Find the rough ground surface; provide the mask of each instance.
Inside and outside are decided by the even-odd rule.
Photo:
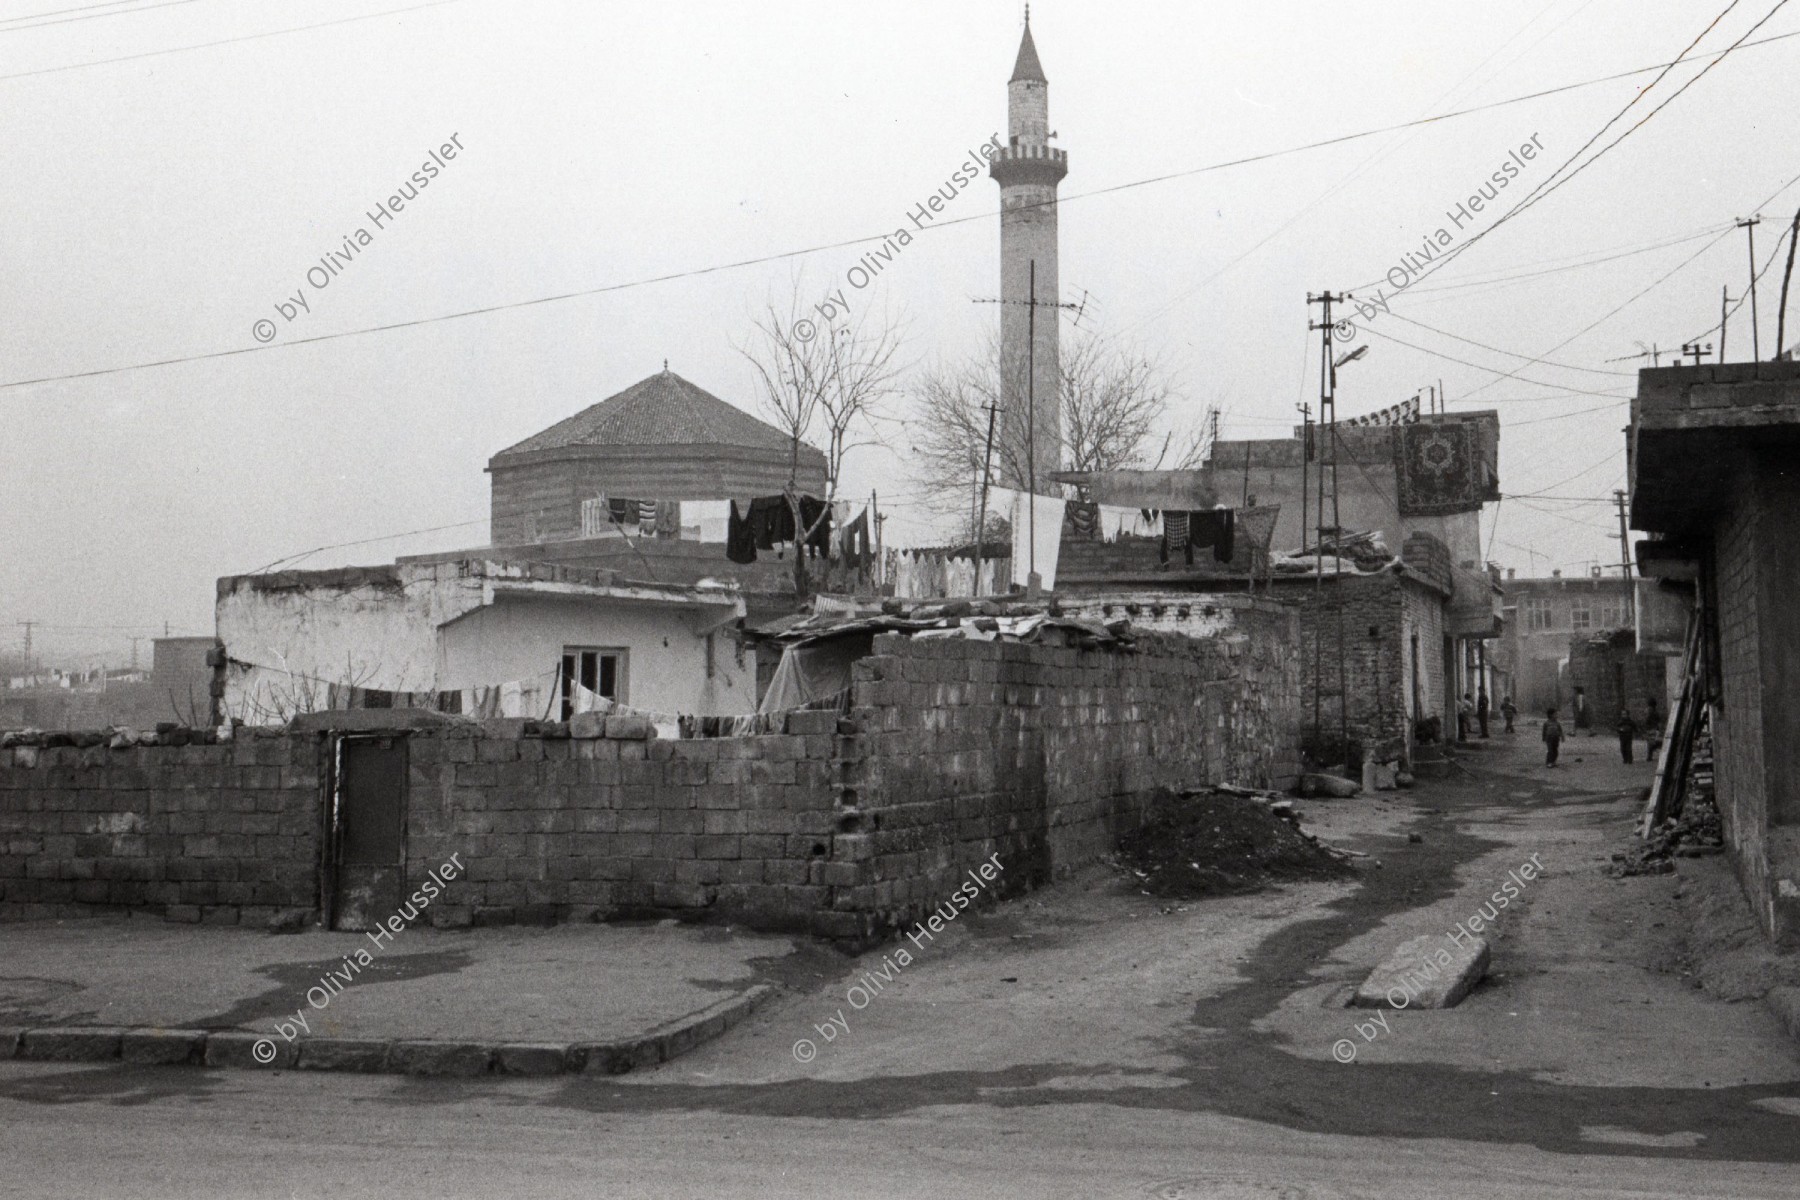
[[[0,1195],[158,1197],[480,1196],[1205,1198],[1209,1200],[1565,1200],[1569,1197],[1791,1199],[1800,1193],[1800,1054],[1761,1003],[1724,1003],[1683,975],[1689,888],[1716,860],[1677,860],[1677,874],[1611,879],[1603,870],[1633,823],[1649,767],[1621,767],[1607,739],[1570,739],[1563,766],[1546,772],[1531,728],[1468,754],[1469,769],[1405,792],[1306,805],[1306,823],[1329,842],[1370,853],[1350,879],[1278,885],[1254,894],[1176,902],[1142,895],[1104,868],[958,921],[870,997],[851,990],[895,948],[817,966],[818,981],[673,1064],[613,1079],[451,1081],[23,1063],[0,1064]],[[1497,921],[1490,977],[1454,1010],[1381,1014],[1342,1007],[1347,992],[1393,944],[1464,920],[1532,853],[1547,867]],[[1347,1039],[1355,1061],[1338,1062],[1333,1046]],[[1366,1040],[1356,1026],[1386,1017]]]
[[[313,932],[290,936],[135,919],[35,922],[0,925],[0,1026],[104,1025],[274,1032],[276,1023],[301,1010],[314,1037],[438,1038],[531,1042],[604,1041],[628,1037],[702,1009],[755,983],[817,978],[800,964],[831,953],[799,945],[794,938],[665,923],[453,930],[411,928],[379,948],[361,933]],[[336,995],[322,990],[323,1008],[309,1004],[308,991],[358,949],[369,949],[375,960]]]
[[[1260,802],[1250,798],[1210,792],[1183,797],[1166,791],[1153,800],[1150,819],[1144,827],[1120,841],[1120,860],[1139,880],[1142,891],[1160,898],[1187,899],[1252,893],[1280,881],[1341,879],[1354,873],[1343,861]]]

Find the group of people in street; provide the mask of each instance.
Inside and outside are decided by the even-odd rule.
[[[1546,747],[1546,767],[1557,766],[1564,730],[1558,718],[1558,708],[1546,709],[1546,718],[1540,732]],[[1646,699],[1646,719],[1642,727],[1646,744],[1646,758],[1654,756],[1660,748],[1662,740],[1662,721],[1657,698],[1649,695]],[[1634,762],[1634,743],[1640,728],[1627,707],[1620,707],[1616,727],[1622,762],[1628,764]],[[1577,732],[1593,733],[1583,689],[1577,687],[1574,699],[1574,725]]]

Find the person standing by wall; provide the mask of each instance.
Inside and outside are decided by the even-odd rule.
[[[1575,731],[1582,732],[1592,735],[1591,717],[1588,710],[1583,687],[1577,686],[1574,690],[1573,706],[1574,718],[1573,722]]]
[[[1472,722],[1473,708],[1469,694],[1465,692],[1458,703],[1457,712],[1457,740],[1461,742],[1467,740],[1470,726]]]
[[[1481,739],[1489,738],[1490,698],[1484,687],[1478,693],[1476,704],[1477,719]]]
[[[1617,727],[1621,756],[1624,763],[1629,764],[1633,762],[1633,744],[1637,729],[1636,725],[1628,710],[1622,707],[1619,713]]]
[[[1505,720],[1505,726],[1504,733],[1515,734],[1515,720],[1517,712],[1517,708],[1510,693],[1503,699],[1501,710]]]
[[[1557,709],[1551,708],[1546,711],[1546,718],[1542,728],[1541,735],[1546,747],[1546,767],[1553,767],[1557,764],[1561,741],[1563,737],[1563,729],[1557,719]]]

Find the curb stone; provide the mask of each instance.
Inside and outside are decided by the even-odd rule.
[[[771,984],[756,984],[742,992],[632,1038],[610,1043],[525,1042],[492,1044],[426,1039],[303,1038],[294,1043],[256,1031],[180,1029],[155,1027],[65,1026],[39,1028],[0,1026],[0,1059],[52,1062],[123,1062],[135,1065],[198,1065],[259,1070],[296,1069],[471,1078],[492,1075],[618,1074],[667,1062],[725,1033],[779,993]],[[256,1057],[255,1048],[265,1041],[275,1048],[275,1056],[265,1064]]]
[[[119,1027],[57,1027],[44,1029],[28,1029],[22,1035],[16,1053],[19,1058],[37,1061],[81,1062],[115,1061],[119,1059],[124,1029]]]
[[[121,1058],[126,1063],[146,1065],[173,1065],[201,1062],[208,1036],[204,1030],[178,1029],[126,1029],[122,1035]]]
[[[656,1028],[638,1038],[589,1046],[585,1071],[589,1074],[624,1074],[635,1068],[667,1062],[716,1037],[740,1022],[777,993],[769,984],[757,984],[740,994]]]
[[[488,1074],[494,1051],[487,1046],[461,1042],[419,1039],[394,1041],[387,1049],[386,1068],[388,1072],[412,1075],[469,1077]]]
[[[260,1034],[240,1031],[219,1031],[207,1033],[202,1060],[205,1066],[215,1068],[231,1067],[260,1070],[293,1068],[297,1056],[295,1046],[281,1040],[268,1038]],[[254,1055],[255,1044],[266,1040],[276,1047],[276,1056],[267,1064],[258,1061]]]
[[[363,1073],[382,1073],[386,1070],[390,1043],[386,1040],[343,1038],[302,1038],[297,1044],[299,1052],[297,1065],[300,1069],[356,1072]]]

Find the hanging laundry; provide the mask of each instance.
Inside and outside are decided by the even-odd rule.
[[[800,518],[803,528],[800,532],[813,557],[829,557],[831,545],[831,511],[824,501],[810,496],[801,496],[800,501]]]
[[[730,505],[726,543],[726,555],[729,561],[741,564],[748,564],[756,561],[758,549],[756,531],[748,517],[740,513],[737,501],[731,500]]]
[[[1233,557],[1235,529],[1235,511],[1228,508],[1218,508],[1211,510],[1196,510],[1186,514],[1188,521],[1188,539],[1190,547],[1212,547],[1215,560],[1222,563],[1229,563]]]
[[[758,497],[750,502],[748,521],[754,535],[756,548],[766,550],[775,549],[779,546],[796,540],[794,518],[791,506],[784,495]]]
[[[680,501],[657,501],[655,521],[656,535],[660,538],[679,539],[681,534],[681,517],[682,513]]]
[[[1184,511],[1166,511],[1162,514],[1163,522],[1163,534],[1159,549],[1160,562],[1166,565],[1175,551],[1184,551],[1185,561],[1190,566],[1193,561],[1192,546],[1189,539],[1189,513]]]
[[[624,498],[608,498],[609,518],[614,525],[623,525],[629,520],[635,523],[636,517],[636,501]]]
[[[842,534],[843,556],[848,566],[860,570],[873,559],[868,527],[868,513],[866,509],[844,526]]]

